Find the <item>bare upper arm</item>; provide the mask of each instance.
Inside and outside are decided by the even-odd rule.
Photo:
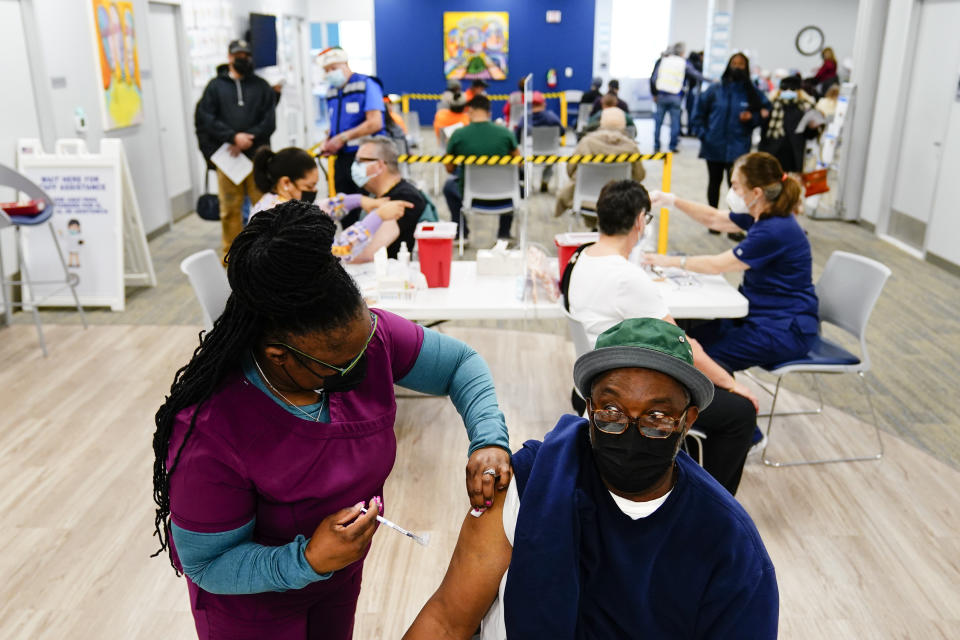
[[[372,261],[374,253],[382,247],[388,246],[396,240],[399,236],[400,232],[398,224],[395,220],[388,220],[383,222],[373,235],[370,241],[360,254],[352,261],[356,263],[360,263]]]
[[[461,638],[466,639],[471,637],[497,596],[500,582],[510,563],[512,549],[505,535],[503,525],[503,508],[506,492],[496,492],[493,506],[479,518],[469,515],[465,517],[455,549],[445,576],[437,590],[427,603],[405,635],[403,640]]]

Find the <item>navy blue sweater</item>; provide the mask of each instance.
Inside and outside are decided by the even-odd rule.
[[[682,451],[677,458],[677,483],[663,505],[649,517],[633,520],[617,508],[593,464],[586,420],[566,415],[542,442],[529,441],[513,457],[521,503],[504,600],[508,638],[614,638],[685,639],[732,638],[773,639],[777,636],[779,598],[774,568],[753,522],[736,500]]]

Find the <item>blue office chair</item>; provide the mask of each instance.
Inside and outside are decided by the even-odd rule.
[[[868,320],[884,286],[891,273],[890,269],[877,261],[851,253],[836,251],[830,257],[816,286],[821,324],[829,323],[847,332],[860,342],[860,357],[824,337],[821,332],[810,351],[802,358],[762,367],[777,378],[766,430],[767,444],[761,453],[764,465],[779,467],[840,462],[880,460],[883,454],[883,445],[869,386],[864,375],[871,368],[865,337]],[[855,373],[863,385],[872,416],[878,451],[864,456],[785,461],[774,460],[767,457],[774,418],[790,415],[819,414],[823,407],[823,399],[817,378],[817,374],[844,374]],[[776,413],[776,404],[783,377],[793,373],[813,374],[820,405],[816,410]]]
[[[6,324],[10,324],[12,320],[12,307],[17,306],[24,308],[29,307],[32,312],[41,349],[44,356],[48,355],[37,305],[66,288],[70,290],[85,329],[88,325],[76,289],[79,279],[78,275],[68,270],[51,218],[54,211],[54,202],[40,187],[18,172],[0,164],[0,186],[10,187],[25,194],[31,199],[44,201],[44,209],[36,216],[9,215],[0,208],[0,229],[13,227],[16,238],[16,248],[21,279],[7,279],[4,273],[2,255],[0,255],[0,286],[3,296]],[[48,225],[64,274],[63,280],[32,281],[24,257],[24,249],[21,228],[25,226],[38,226],[44,224]],[[61,286],[40,299],[34,299],[36,285],[46,285],[57,284]],[[7,291],[13,286],[20,286],[25,298],[22,302],[15,302]]]

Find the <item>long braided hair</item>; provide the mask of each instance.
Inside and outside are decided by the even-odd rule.
[[[294,200],[258,214],[234,240],[227,256],[227,273],[232,291],[224,310],[209,333],[203,333],[190,361],[176,372],[169,394],[155,415],[153,493],[156,509],[154,535],[159,537],[160,547],[151,557],[167,550],[175,570],[170,544],[170,478],[176,469],[183,451],[196,426],[198,414],[229,373],[236,371],[245,352],[253,348],[265,334],[287,336],[329,331],[344,327],[364,309],[362,297],[354,282],[330,251],[335,233],[335,223],[315,206]],[[179,413],[192,407],[188,428],[168,468],[167,463],[173,430]]]

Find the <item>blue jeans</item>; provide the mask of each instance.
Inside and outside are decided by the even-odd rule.
[[[660,93],[657,100],[657,109],[655,115],[654,146],[656,152],[660,150],[660,133],[665,115],[669,112],[670,118],[670,150],[674,151],[678,148],[679,139],[681,112],[681,107],[682,103],[679,95]]]
[[[455,176],[448,179],[444,185],[443,192],[449,209],[451,214],[451,220],[455,223],[463,225],[463,238],[469,238],[469,228],[467,224],[466,218],[461,215],[463,203],[461,189],[458,182],[458,178]],[[513,217],[513,212],[499,215],[498,238],[509,238]],[[481,204],[486,201],[475,200],[474,202]],[[495,202],[490,202],[491,205],[498,204]]]

